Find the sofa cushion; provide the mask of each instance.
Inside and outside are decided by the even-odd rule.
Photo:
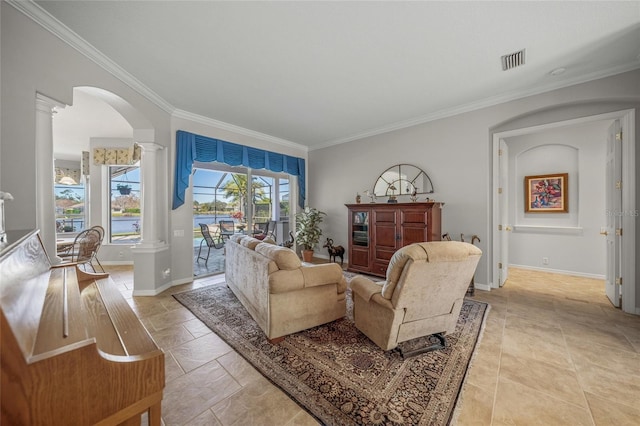
[[[288,248],[279,246],[272,244],[262,242],[255,247],[255,251],[274,261],[280,270],[291,270],[300,268],[302,264],[300,259],[294,251]]]
[[[239,240],[239,243],[243,246],[248,248],[254,251],[258,244],[262,243],[263,242],[255,238],[249,236],[245,236]]]
[[[234,234],[229,237],[229,240],[239,244],[239,242],[243,237],[244,239],[245,235],[238,233],[236,234]]]

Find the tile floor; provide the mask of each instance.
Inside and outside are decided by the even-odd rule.
[[[602,281],[541,272],[512,269],[505,287],[490,292],[476,291],[475,298],[491,304],[483,336],[468,374],[454,425],[640,425],[640,317],[625,314],[611,306],[604,294]],[[166,352],[166,384],[162,410],[164,425],[316,425],[314,419],[258,373],[234,351],[173,298],[171,294],[223,281],[223,274],[196,279],[193,283],[175,287],[155,297],[131,297],[133,274],[131,267],[111,266],[108,271],[156,341]]]

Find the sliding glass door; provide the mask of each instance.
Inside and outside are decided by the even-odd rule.
[[[209,260],[205,266],[202,260],[198,261],[197,256],[203,236],[201,230],[201,224],[205,224],[214,236],[222,232],[220,221],[233,221],[233,232],[259,236],[268,222],[268,234],[279,243],[290,238],[289,233],[290,212],[292,211],[291,203],[290,179],[288,175],[248,169],[231,167],[216,163],[196,163],[193,172],[193,221],[194,257],[194,273],[199,276],[208,273],[223,272],[224,264],[219,262],[217,266],[215,261]],[[211,255],[214,260],[218,253],[222,256],[223,251]]]

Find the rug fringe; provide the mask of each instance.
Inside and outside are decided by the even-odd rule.
[[[475,344],[458,394],[450,420],[449,425],[456,426],[458,421],[463,403],[463,396],[467,383],[468,374],[474,363],[477,353],[477,349],[482,339],[485,329],[486,323],[491,307],[489,303],[472,299],[476,302],[485,303],[487,307],[484,314],[477,340]]]

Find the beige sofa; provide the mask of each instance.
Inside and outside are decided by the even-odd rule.
[[[226,245],[225,275],[227,284],[261,328],[272,343],[277,343],[281,337],[344,317],[346,313],[346,294],[347,284],[340,267],[336,264],[304,265],[293,250],[275,245],[271,240],[262,241],[245,235],[233,235]]]
[[[386,274],[386,281],[374,282],[362,276],[355,277],[350,283],[354,305],[354,320],[357,328],[385,351],[397,347],[399,343],[423,336],[450,333],[454,331],[467,289],[473,276],[482,253],[480,249],[468,243],[449,241],[416,243],[400,249],[392,256]],[[444,343],[443,335],[439,339]]]

